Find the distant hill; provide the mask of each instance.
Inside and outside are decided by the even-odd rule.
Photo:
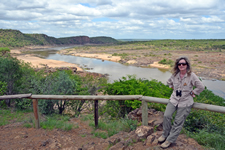
[[[90,39],[90,43],[100,44],[111,43],[117,43],[119,42],[115,39],[110,37],[101,36],[99,37],[91,37]]]
[[[113,44],[118,42],[118,41],[110,37],[93,37],[89,38],[88,36],[79,36],[60,38],[50,37],[50,36],[43,34],[25,34],[17,30],[7,29],[0,29],[0,47],[20,47],[36,45],[67,45],[86,44],[88,43],[93,44]]]
[[[146,41],[159,40],[157,39],[116,39],[119,41],[129,42],[130,41]]]

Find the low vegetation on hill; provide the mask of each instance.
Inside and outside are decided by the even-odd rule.
[[[133,51],[134,50],[150,49],[173,50],[188,50],[195,51],[214,50],[221,51],[221,49],[225,49],[225,39],[189,39],[191,40],[185,39],[176,40],[170,39],[166,39],[164,40],[160,40],[142,41],[136,41],[124,42],[120,42],[117,44],[121,46],[117,46],[120,47],[122,46],[130,49],[128,45],[132,46]]]
[[[112,44],[118,43],[118,41],[110,37],[100,36],[102,37],[91,37],[90,39],[90,43],[103,44],[107,43]]]
[[[26,46],[43,45],[68,45],[85,44],[89,43],[92,44],[113,44],[118,42],[118,41],[110,37],[94,37],[90,38],[87,36],[79,36],[71,37],[59,38],[51,37],[47,35],[43,34],[25,34],[17,30],[5,29],[0,29],[0,47],[22,47]]]

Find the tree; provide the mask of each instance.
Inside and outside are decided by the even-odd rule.
[[[37,94],[54,95],[73,95],[75,92],[77,85],[75,80],[71,79],[69,75],[63,71],[59,71],[49,75],[44,78],[40,79],[41,80],[34,79],[31,81],[33,93]],[[41,112],[45,114],[50,114],[54,112],[54,106],[56,105],[58,106],[59,114],[63,114],[62,113],[65,109],[68,103],[68,101],[60,100],[48,100],[42,101],[44,100],[40,100],[39,103],[40,109],[41,107]]]
[[[0,57],[0,81],[5,82],[7,83],[7,87],[6,94],[8,95],[12,95],[16,93],[16,86],[19,80],[22,76],[22,73],[20,67],[20,61],[16,58],[9,57],[9,58],[4,57]],[[6,100],[7,105],[10,106],[10,99],[8,100]]]
[[[2,95],[6,92],[7,88],[7,84],[4,82],[0,81],[0,95]],[[2,100],[0,100],[0,106],[5,106],[5,102]]]
[[[8,52],[10,52],[10,49],[6,47],[0,47],[0,52],[2,57],[3,56]]]

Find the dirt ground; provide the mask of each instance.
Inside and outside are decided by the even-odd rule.
[[[17,122],[9,124],[10,125],[0,126],[0,150],[54,150],[58,149],[67,150],[120,150],[154,150],[161,150],[160,145],[157,140],[162,133],[162,131],[153,132],[152,136],[155,135],[155,140],[149,145],[148,140],[142,141],[132,140],[133,134],[134,136],[134,131],[129,132],[121,132],[109,138],[105,139],[94,137],[92,133],[93,129],[88,125],[88,122],[81,121],[81,118],[73,118],[69,121],[76,127],[69,131],[64,131],[60,129],[55,129],[51,130],[30,128],[23,127],[23,122]],[[203,150],[203,147],[198,144],[194,139],[190,138],[183,134],[180,134],[178,138],[176,143],[171,145],[167,150]],[[120,142],[116,141],[121,138]]]

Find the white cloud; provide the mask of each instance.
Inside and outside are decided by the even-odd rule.
[[[0,28],[6,28],[17,29],[27,33],[42,33],[49,34],[56,37],[84,35],[91,36],[98,36],[102,35],[107,36],[111,36],[115,38],[149,38],[151,35],[151,38],[195,38],[195,35],[200,38],[210,38],[213,34],[213,37],[224,38],[225,16],[225,0],[219,0],[155,0],[121,0],[56,0],[1,0],[0,5]],[[95,18],[103,18],[102,21],[95,22]],[[201,32],[201,37],[197,34]]]

